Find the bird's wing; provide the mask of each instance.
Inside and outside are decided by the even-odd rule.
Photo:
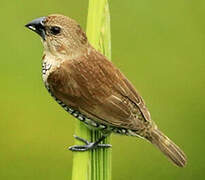
[[[89,55],[83,56],[77,59],[64,61],[58,68],[49,75],[47,80],[53,95],[66,104],[72,107],[96,121],[113,126],[122,127],[128,129],[138,130],[144,127],[144,123],[150,121],[150,115],[142,99],[133,86],[121,72],[109,61],[101,54],[93,50]]]

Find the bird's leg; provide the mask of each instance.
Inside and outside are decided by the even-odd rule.
[[[98,144],[105,139],[108,135],[104,135],[104,133],[101,138],[100,138],[95,142],[90,142],[82,138],[75,135],[74,134],[74,138],[75,138],[80,141],[86,144],[84,145],[76,145],[69,147],[69,150],[74,151],[76,151],[81,152],[86,151],[97,148],[108,148],[112,146],[109,144]]]

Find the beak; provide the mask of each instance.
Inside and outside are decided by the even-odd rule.
[[[35,32],[41,36],[44,41],[45,39],[45,34],[46,36],[45,31],[45,24],[44,24],[46,17],[41,17],[33,20],[29,23],[24,26]]]

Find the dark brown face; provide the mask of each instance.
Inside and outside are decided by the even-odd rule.
[[[79,51],[81,51],[85,49],[89,46],[86,35],[79,25],[76,21],[68,17],[61,15],[57,14],[53,14],[48,16],[38,18],[32,21],[26,25],[25,26],[38,34],[42,37],[43,41],[44,50],[48,51],[53,54],[63,55],[67,54],[67,55],[76,53],[79,54],[78,50]]]
[[[61,27],[56,25],[49,25],[49,27],[46,23],[47,21],[47,17],[42,17],[35,19],[29,23],[25,25],[28,28],[35,32],[41,36],[44,41],[46,37],[47,36],[55,36],[60,35],[61,31]]]

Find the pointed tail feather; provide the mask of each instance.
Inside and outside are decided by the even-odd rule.
[[[158,147],[161,151],[164,154],[175,164],[180,167],[184,167],[186,164],[186,156],[182,150],[173,142],[165,135],[159,130],[156,128],[157,129],[152,129],[151,133],[150,131],[150,136],[147,138],[150,142]]]

